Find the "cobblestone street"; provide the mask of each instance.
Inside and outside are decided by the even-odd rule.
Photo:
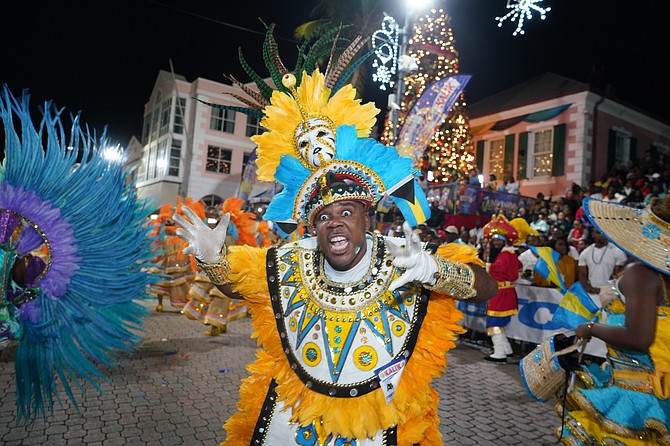
[[[14,359],[14,349],[3,351],[0,357],[0,379],[3,384],[0,393],[0,444],[7,446],[28,445],[95,445],[104,446],[141,445],[216,445],[226,438],[222,424],[235,410],[240,380],[248,375],[244,365],[253,361],[257,343],[250,338],[251,324],[248,318],[231,323],[227,333],[215,338],[204,336],[205,326],[187,319],[176,310],[168,307],[164,313],[151,312],[146,321],[143,340],[134,354],[123,358],[119,367],[106,373],[110,380],[102,385],[102,395],[88,385],[85,394],[77,392],[78,407],[74,407],[61,392],[62,406],[57,403],[53,416],[28,426],[16,425]],[[455,446],[476,445],[556,445],[551,429],[560,421],[553,412],[553,403],[542,404],[527,396],[521,383],[517,365],[496,365],[481,360],[485,353],[468,344],[461,344],[448,354],[449,364],[446,374],[433,384],[441,396],[439,411],[444,444]]]

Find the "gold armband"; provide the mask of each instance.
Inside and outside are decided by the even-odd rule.
[[[226,258],[226,248],[224,244],[222,248],[221,252],[215,261],[211,263],[206,263],[202,262],[196,258],[196,261],[200,270],[207,276],[214,285],[225,285],[231,283],[230,274],[231,273],[229,264]]]
[[[462,300],[470,299],[476,296],[476,291],[474,287],[475,275],[472,269],[467,265],[462,263],[449,261],[438,255],[433,255],[438,265],[438,269],[435,275],[436,281],[434,285],[424,285],[427,289],[441,293],[450,295],[457,299]]]

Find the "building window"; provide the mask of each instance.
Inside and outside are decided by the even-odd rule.
[[[215,207],[219,206],[223,201],[222,198],[216,195],[209,195],[202,197],[201,201],[205,204],[206,207],[211,207],[209,206]]]
[[[207,151],[206,170],[219,173],[230,174],[232,155],[232,151],[230,150],[215,146],[209,145]]]
[[[618,167],[623,167],[630,159],[630,145],[631,139],[630,135],[621,132],[617,132],[615,137],[614,146],[614,165]]]
[[[148,142],[151,130],[151,125],[152,115],[150,112],[144,119],[142,137],[142,145],[146,145]]]
[[[160,125],[159,136],[163,136],[163,135],[167,134],[169,126],[171,107],[171,98],[167,98],[161,105],[160,118]]]
[[[158,143],[158,146],[156,158],[156,177],[165,176],[168,164],[167,155],[167,143],[168,143],[167,139],[164,139]]]
[[[260,117],[256,116],[247,116],[246,132],[246,136],[248,137],[260,134],[264,131],[260,124]]]
[[[234,133],[235,119],[236,112],[234,111],[216,108],[212,107],[211,112],[210,129],[224,132],[229,133]]]
[[[180,161],[181,153],[182,141],[177,139],[173,139],[172,141],[170,153],[168,172],[168,175],[173,176],[178,176],[179,174]]]
[[[489,175],[496,175],[497,179],[501,180],[503,176],[504,162],[504,138],[502,139],[490,141],[489,146],[489,154],[487,162],[487,171]]]
[[[177,134],[183,134],[184,130],[184,120],[186,104],[186,99],[181,97],[177,99],[175,111],[175,116],[173,126],[173,132]]]
[[[546,177],[552,175],[553,147],[553,129],[549,129],[533,133],[533,143],[532,158],[531,160],[533,177]]]
[[[138,181],[142,181],[146,180],[147,167],[148,163],[148,152],[144,151],[141,158],[138,169],[138,173],[137,178]]]

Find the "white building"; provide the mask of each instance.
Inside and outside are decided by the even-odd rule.
[[[183,76],[160,70],[148,101],[145,105],[143,130],[141,140],[141,157],[136,173],[138,194],[143,198],[152,199],[156,208],[167,203],[176,203],[177,196],[189,197],[195,200],[201,199],[208,205],[217,204],[232,196],[238,196],[243,169],[256,146],[248,137],[261,133],[258,119],[239,112],[217,109],[198,101],[244,107],[245,106],[224,92],[242,93],[240,88],[201,78],[188,82]],[[254,186],[251,197],[273,186],[269,184]]]

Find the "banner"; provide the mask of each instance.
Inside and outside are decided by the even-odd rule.
[[[503,212],[507,214],[515,215],[521,207],[528,209],[534,202],[534,198],[513,194],[490,191],[476,187],[457,184],[459,183],[450,183],[443,186],[439,186],[429,187],[425,194],[429,201],[437,201],[444,210],[454,214],[491,216]]]
[[[435,132],[447,117],[451,109],[470,79],[471,75],[454,75],[438,81],[429,86],[415,103],[409,112],[397,140],[396,147],[399,153],[404,156],[412,157],[417,166]]]
[[[257,167],[255,162],[257,157],[256,149],[254,149],[248,158],[247,163],[243,166],[243,170],[237,196],[244,201],[248,201],[251,193],[256,174]]]

